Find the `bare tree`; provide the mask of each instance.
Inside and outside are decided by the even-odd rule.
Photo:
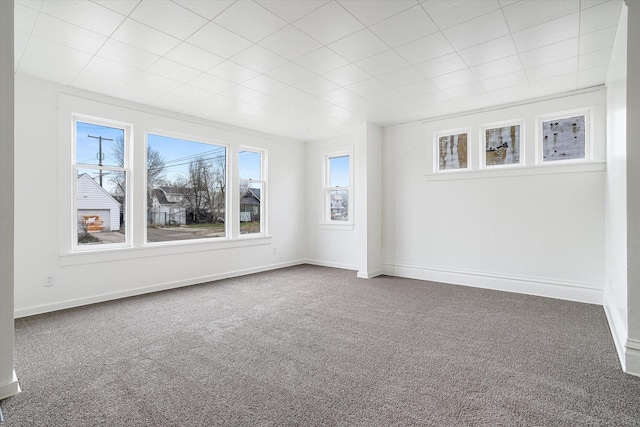
[[[198,156],[189,163],[187,176],[175,182],[175,186],[182,195],[182,204],[187,211],[191,213],[193,222],[197,223],[212,222],[218,222],[219,218],[224,218],[225,190],[226,185],[225,174],[225,161],[223,157],[211,159],[203,156]]]

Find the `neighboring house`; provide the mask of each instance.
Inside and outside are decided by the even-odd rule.
[[[240,222],[255,222],[260,221],[260,217],[261,189],[249,188],[241,198],[240,201]]]
[[[162,186],[153,190],[152,205],[149,218],[152,224],[160,226],[169,225],[186,225],[186,210],[183,203],[184,195],[184,188]]]
[[[120,218],[121,204],[94,180],[87,173],[78,176],[77,185],[77,207],[78,229],[81,233],[85,226],[88,231],[118,231],[121,225]]]
[[[342,194],[338,192],[333,192],[332,190],[331,195],[331,219],[335,220],[339,220],[346,219],[348,214],[347,213],[347,208],[345,207],[346,199],[346,195]]]

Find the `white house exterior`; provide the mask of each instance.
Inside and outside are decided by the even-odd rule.
[[[85,222],[85,217],[93,217],[98,216],[100,221],[102,221],[102,229],[99,231],[118,231],[120,228],[120,216],[121,204],[87,174],[83,174],[78,177],[77,186],[77,207],[78,225],[79,229]]]
[[[153,190],[152,208],[150,214],[150,220],[152,224],[157,226],[174,225],[186,225],[186,211],[181,203],[184,197],[183,193],[173,187],[161,187]]]

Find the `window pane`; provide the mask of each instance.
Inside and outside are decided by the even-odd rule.
[[[125,243],[125,227],[124,220],[125,216],[126,174],[122,171],[107,171],[99,169],[78,169],[77,186],[77,223],[78,245],[87,245],[117,243]]]
[[[348,221],[348,190],[330,190],[330,208],[331,220],[344,221]]]
[[[239,178],[246,180],[261,180],[261,153],[257,152],[247,151],[239,151]]]
[[[262,186],[261,182],[240,181],[240,234],[261,233],[261,208]]]
[[[82,122],[76,122],[76,163],[81,164],[103,166],[120,167],[124,167],[124,130],[122,129],[98,125]]]
[[[225,218],[226,212],[226,147],[158,135],[148,134],[147,139],[147,201],[148,207],[147,224],[147,242],[159,242],[208,238],[226,236]]]
[[[349,187],[349,156],[342,156],[340,157],[333,157],[329,159],[330,181],[330,187]]]

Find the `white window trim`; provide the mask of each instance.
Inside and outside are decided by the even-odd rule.
[[[240,145],[238,148],[237,165],[238,173],[238,189],[237,194],[240,195],[240,182],[261,182],[260,217],[260,233],[240,234],[240,198],[238,195],[238,202],[237,215],[235,216],[235,220],[238,233],[238,239],[248,239],[268,236],[268,211],[267,207],[268,203],[268,191],[267,187],[268,173],[267,163],[268,157],[268,153],[265,149]],[[260,167],[261,177],[260,181],[242,179],[239,175],[239,153],[242,151],[246,151],[258,153],[261,155],[261,163]]]
[[[72,205],[70,218],[71,244],[72,252],[79,253],[92,252],[125,248],[132,247],[131,222],[133,218],[132,212],[133,200],[132,193],[133,187],[132,183],[131,152],[133,129],[133,125],[129,123],[82,114],[72,113],[71,150],[70,148],[72,170],[71,183],[71,201]],[[125,212],[125,241],[121,243],[110,243],[98,245],[78,245],[78,228],[77,219],[78,205],[77,201],[78,195],[78,169],[90,169],[110,171],[120,171],[125,173],[125,204],[127,208]],[[101,126],[124,129],[124,159],[122,168],[109,166],[86,165],[76,163],[77,127],[77,122],[83,122]]]
[[[354,165],[353,148],[325,152],[322,161],[322,200],[322,209],[321,226],[325,229],[342,229],[344,228],[353,229],[355,212],[354,199]],[[349,156],[349,187],[330,187],[330,158]],[[348,221],[336,220],[331,220],[331,201],[330,192],[333,190],[344,190],[348,190]]]

